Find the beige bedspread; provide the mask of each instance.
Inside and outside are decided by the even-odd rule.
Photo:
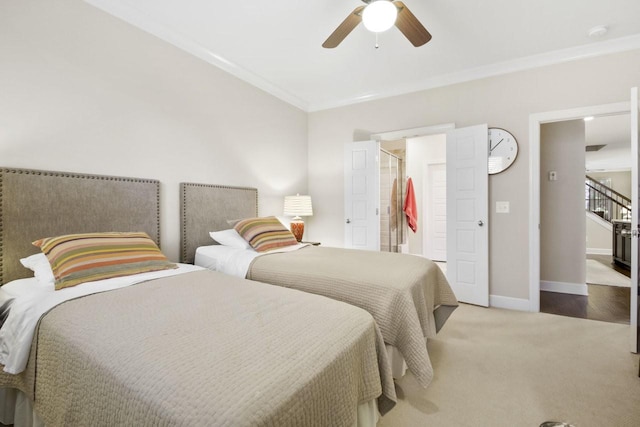
[[[324,425],[351,426],[355,421],[357,404],[376,398],[383,414],[395,404],[395,393],[382,338],[372,317],[364,311],[330,299],[270,286],[204,270],[146,282],[123,289],[96,294],[67,302],[53,309],[41,319],[27,370],[19,376],[0,375],[0,385],[19,387],[35,399],[35,409],[48,425],[138,425],[275,426]]]
[[[309,246],[296,251],[270,254],[254,258],[246,278],[301,290],[330,297],[363,308],[373,315],[382,333],[385,342],[399,349],[410,369],[422,386],[427,387],[434,375],[426,345],[426,338],[434,337],[439,329],[433,311],[439,306],[447,311],[449,307],[456,307],[458,302],[444,275],[438,266],[428,259],[412,255],[325,247]]]

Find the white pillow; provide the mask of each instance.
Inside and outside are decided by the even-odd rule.
[[[48,260],[44,253],[38,253],[19,260],[23,266],[33,271],[38,283],[46,286],[55,284],[55,278]]]
[[[212,238],[217,242],[222,245],[223,245],[240,249],[251,249],[250,244],[242,237],[239,234],[235,229],[228,229],[209,233]]]

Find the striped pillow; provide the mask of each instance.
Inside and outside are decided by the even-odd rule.
[[[286,246],[295,245],[298,243],[294,235],[286,228],[282,224],[275,216],[270,217],[254,218],[250,218],[239,221],[234,227],[237,232],[258,252],[264,252]]]
[[[55,278],[55,290],[76,285],[80,283],[153,271],[178,268],[176,264],[169,262],[152,239],[145,232],[109,232],[107,233],[96,233],[74,234],[45,238],[35,241],[33,245],[38,246],[46,256],[50,264]]]

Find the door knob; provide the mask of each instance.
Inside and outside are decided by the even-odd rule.
[[[479,220],[478,223],[479,226],[483,226],[484,224],[482,220]]]
[[[347,225],[348,224],[351,222],[349,218],[347,218],[346,221]]]

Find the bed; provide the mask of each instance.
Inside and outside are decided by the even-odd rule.
[[[394,377],[401,377],[407,367],[423,387],[427,387],[433,378],[433,370],[427,350],[426,340],[435,336],[458,304],[454,294],[440,268],[430,260],[418,256],[308,245],[291,246],[258,256],[251,248],[220,245],[211,238],[210,232],[226,233],[238,219],[258,216],[258,196],[256,188],[187,183],[181,183],[181,262],[192,263],[229,274],[325,296],[363,308],[373,315],[383,335],[391,362]]]
[[[12,295],[2,307],[3,326],[0,330],[0,422],[19,425],[279,425],[375,425],[377,409],[383,414],[394,406],[396,398],[382,337],[372,317],[366,311],[329,299],[226,275],[191,265],[169,263],[161,269],[88,281],[53,290],[61,284],[43,281],[37,266],[33,272],[23,267],[21,260],[42,256],[31,242],[46,236],[67,236],[65,243],[97,238],[95,232],[112,231],[147,242],[160,257],[159,181],[152,180],[6,168],[0,170],[0,293]],[[65,240],[60,238],[38,241],[43,246]]]

